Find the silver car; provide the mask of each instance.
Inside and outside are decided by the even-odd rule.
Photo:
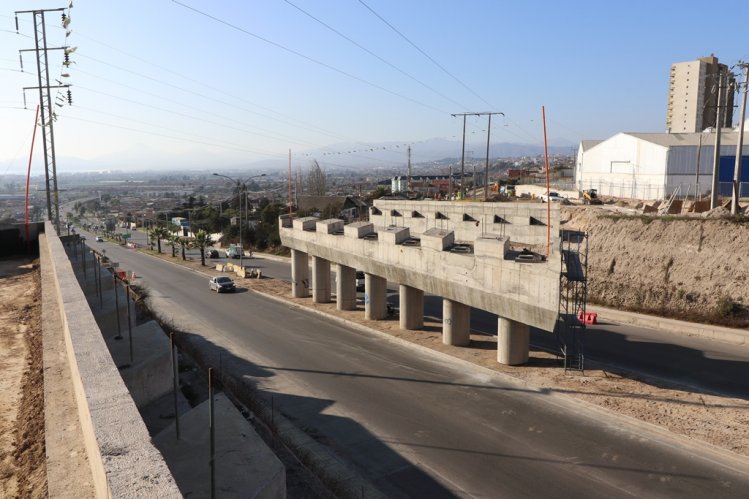
[[[216,276],[218,277],[213,277],[209,280],[209,284],[210,290],[215,290],[217,293],[235,291],[235,285],[234,281],[230,278],[225,276]]]

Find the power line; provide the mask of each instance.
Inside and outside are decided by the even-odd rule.
[[[445,73],[452,78],[486,105],[490,107],[494,107],[482,97],[449,71],[443,66],[413,42],[368,5],[363,0],[359,0],[360,3],[385,24],[434,64]]]
[[[117,48],[76,31],[78,37],[86,38],[110,49],[171,74],[175,75],[185,80],[226,95],[234,99],[278,115],[289,121],[285,121],[277,117],[268,115],[244,108],[239,108],[250,113],[286,124],[332,137],[341,140],[352,140],[350,138],[325,129],[313,124],[296,118],[238,96],[226,93],[224,89],[218,88],[195,79]],[[126,72],[140,76],[140,74],[131,70],[87,56],[92,60]],[[192,93],[201,97],[235,107],[235,104],[231,104],[215,99],[210,98],[201,93],[187,90],[184,91]],[[176,88],[182,89],[164,81],[159,79],[148,77],[159,83]]]
[[[180,6],[217,22],[275,47],[333,71],[354,80],[413,103],[423,107],[442,114],[447,112],[437,108],[428,104],[409,97],[357,76],[307,55],[256,34],[229,22],[185,4],[176,0],[171,1]]]
[[[289,0],[283,0],[288,4],[320,24],[326,28],[370,55],[407,77],[423,86],[437,95],[460,107],[466,107],[453,99],[435,89],[426,83],[418,79],[412,75],[386,60],[377,54],[368,49],[344,34],[334,28],[293,3]]]

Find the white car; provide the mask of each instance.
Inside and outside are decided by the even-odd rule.
[[[104,239],[100,236],[96,236],[95,241],[98,242],[104,242]]]
[[[542,203],[551,202],[561,202],[563,198],[560,196],[558,192],[555,192],[551,191],[548,195],[544,194],[540,196],[541,201]]]

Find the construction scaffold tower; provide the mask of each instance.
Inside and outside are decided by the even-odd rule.
[[[587,294],[587,276],[588,236],[586,232],[563,230],[561,234],[560,249],[562,260],[562,269],[560,276],[559,314],[555,332],[558,342],[558,354],[563,360],[565,372],[571,370],[584,371],[584,343]]]
[[[56,118],[53,99],[51,94],[52,89],[69,88],[69,84],[62,84],[58,79],[57,84],[50,84],[50,72],[48,52],[52,50],[62,50],[64,54],[63,66],[68,67],[70,63],[69,54],[75,50],[67,47],[47,47],[45,12],[61,12],[63,28],[67,29],[70,19],[65,13],[68,8],[16,11],[16,32],[19,33],[18,14],[31,14],[33,18],[35,48],[19,50],[21,69],[23,72],[23,52],[34,52],[36,57],[36,64],[38,87],[24,87],[24,107],[26,103],[26,90],[38,90],[39,96],[40,124],[42,131],[42,142],[44,151],[47,209],[48,220],[54,223],[56,231],[60,234],[60,223],[59,202],[54,135],[54,122]],[[72,97],[69,89],[67,93],[67,103],[72,105]],[[63,96],[63,101],[56,105],[61,106],[65,100]],[[69,76],[63,72],[62,77]],[[71,32],[67,31],[66,36]]]

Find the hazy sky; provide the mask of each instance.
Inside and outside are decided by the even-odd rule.
[[[664,131],[669,65],[713,53],[729,66],[749,56],[749,44],[741,24],[749,12],[749,2],[732,2],[721,18],[709,23],[706,3],[688,0],[607,2],[595,1],[397,0],[131,0],[74,0],[67,39],[58,12],[46,14],[48,47],[77,46],[68,69],[62,67],[62,51],[49,52],[51,76],[72,84],[73,106],[58,107],[55,134],[59,173],[85,165],[90,168],[233,167],[262,159],[276,159],[284,165],[291,147],[295,165],[310,161],[302,153],[339,144],[412,143],[417,160],[419,142],[432,138],[460,138],[463,120],[450,114],[469,111],[503,111],[507,118],[493,118],[492,142],[542,143],[541,106],[545,105],[550,143],[575,145],[580,139],[605,138],[621,131]],[[19,49],[34,48],[32,15],[19,15],[20,35],[15,32],[14,11],[68,6],[68,1],[0,0],[0,176],[26,171],[38,91],[27,91],[28,109],[23,109],[23,87],[37,86],[34,54],[24,53],[24,73],[19,72]],[[486,118],[468,118],[468,136],[485,140]],[[31,172],[43,173],[39,139]],[[393,162],[403,162],[401,151],[394,151]],[[345,154],[336,156],[337,163],[345,163]]]

